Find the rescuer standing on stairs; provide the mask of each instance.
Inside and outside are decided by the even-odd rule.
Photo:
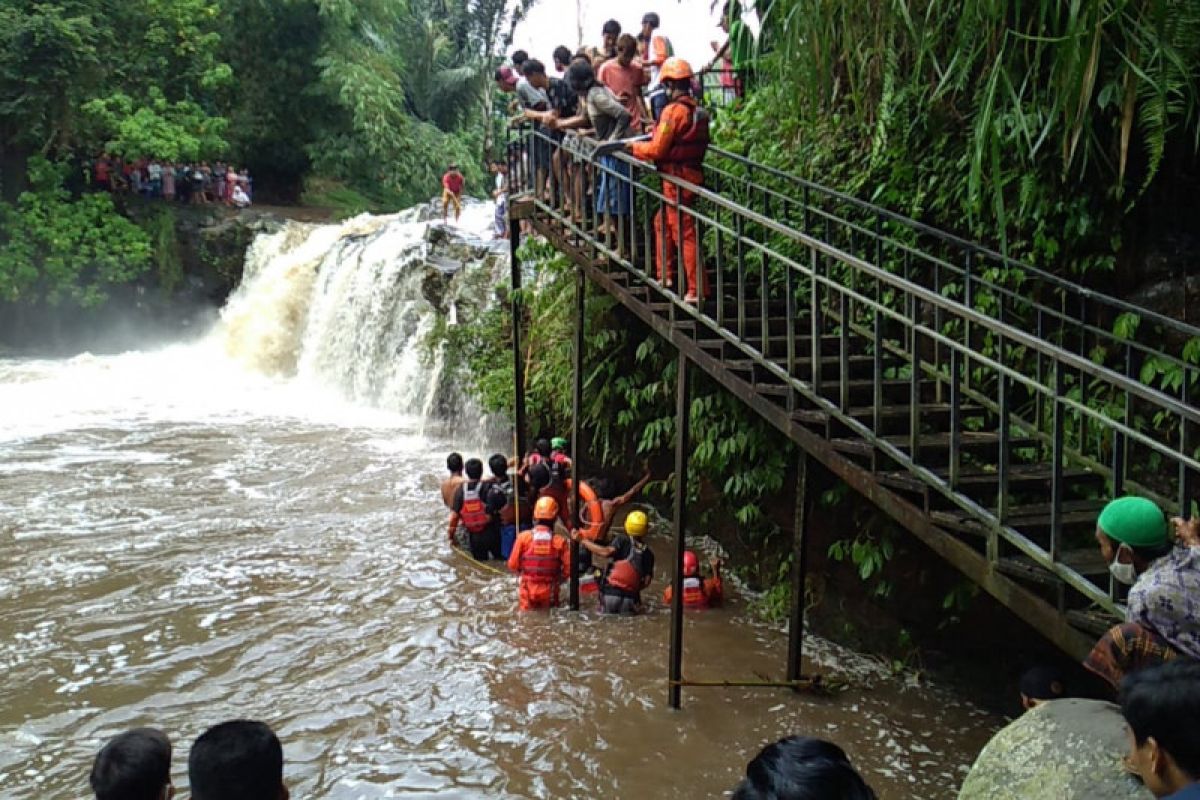
[[[710,141],[708,112],[700,107],[691,95],[692,69],[686,60],[668,57],[661,70],[661,82],[666,89],[668,100],[650,141],[630,143],[629,151],[635,158],[652,161],[664,175],[682,179],[698,186],[703,185],[704,175],[702,165]],[[669,287],[673,285],[677,266],[677,250],[682,241],[683,263],[686,278],[686,302],[698,303],[697,271],[700,260],[698,236],[694,217],[680,208],[691,208],[697,199],[695,193],[678,187],[667,180],[663,180],[662,189],[665,200],[654,219],[656,238],[655,248],[658,280]]]

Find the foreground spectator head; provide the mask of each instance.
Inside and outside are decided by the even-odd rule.
[[[841,748],[824,740],[794,735],[767,746],[747,765],[745,778],[736,787],[732,796],[733,800],[875,800],[875,795],[853,768]]]
[[[447,469],[453,474],[461,473],[464,465],[462,455],[456,452],[452,452],[447,458]]]
[[[539,490],[549,485],[551,481],[551,476],[549,468],[545,463],[538,463],[531,466],[528,470],[527,474],[530,484],[535,490]]]
[[[1020,689],[1022,705],[1026,710],[1030,709],[1043,702],[1062,698],[1065,693],[1065,684],[1060,670],[1055,667],[1046,665],[1042,665],[1029,668],[1020,678]]]
[[[489,467],[493,475],[498,478],[503,478],[507,476],[508,470],[508,458],[502,454],[498,453],[492,455],[489,459]]]
[[[595,84],[595,74],[592,64],[586,60],[575,60],[570,65],[566,73],[566,81],[573,91],[580,93],[585,92]]]
[[[553,52],[553,60],[556,71],[563,73],[571,61],[573,56],[571,50],[565,46],[559,45]]]
[[[517,50],[512,53],[511,60],[513,65],[519,73],[524,63],[529,57],[527,52],[523,50]]]
[[[1128,726],[1131,742],[1130,760],[1148,789],[1158,797],[1166,797],[1200,781],[1200,737],[1196,734],[1200,726],[1200,663],[1187,659],[1180,659],[1129,675],[1121,685],[1121,712]]]
[[[288,792],[283,783],[283,757],[281,744],[271,729],[262,722],[247,720],[232,720],[212,727],[199,737],[191,748],[188,765],[189,779],[192,800],[287,800]]]
[[[465,462],[465,471],[467,478],[473,481],[481,479],[483,471],[483,465],[480,459],[472,458]]]
[[[1102,511],[1097,521],[1096,538],[1102,554],[1114,578],[1125,585],[1133,584],[1137,575],[1145,571],[1150,562],[1170,552],[1172,545],[1169,537],[1166,518],[1159,507],[1148,499],[1134,496],[1125,496],[1109,502]]]
[[[105,744],[95,758],[90,776],[90,784],[97,800],[170,800],[174,793],[170,778],[171,746],[168,738],[162,731],[151,728],[139,728],[118,735]]]

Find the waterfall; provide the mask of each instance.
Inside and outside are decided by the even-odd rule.
[[[491,288],[507,269],[507,246],[488,241],[492,210],[490,204],[467,203],[460,226],[446,226],[431,220],[428,206],[388,216],[363,215],[339,224],[317,225],[289,222],[277,232],[259,235],[248,251],[242,284],[227,303],[214,334],[232,359],[254,371],[332,390],[354,402],[429,418],[464,411],[464,403],[439,347],[430,347],[430,335],[439,324],[455,324],[459,315],[487,304]]]

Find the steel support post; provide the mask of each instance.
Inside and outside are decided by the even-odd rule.
[[[576,292],[572,434],[572,504],[573,510],[572,521],[575,531],[581,528],[580,484],[582,473],[581,448],[583,373],[584,369],[586,280],[582,269],[576,268]],[[580,543],[572,539],[570,554],[569,602],[571,610],[578,610],[580,606],[579,591]]]
[[[511,306],[514,373],[514,439],[516,450],[515,457],[518,462],[525,456],[527,431],[526,420],[524,369],[521,331],[523,319],[523,309],[521,300],[522,268],[517,254],[520,246],[520,221],[512,216],[512,207],[510,203],[509,210],[509,228],[511,283]]]
[[[683,642],[683,560],[685,548],[686,506],[688,479],[690,392],[690,362],[681,351],[678,356],[674,516],[673,522],[675,542],[673,562],[669,678],[669,706],[677,710],[681,706]]]
[[[787,672],[787,681],[799,681],[802,675],[802,641],[804,629],[805,587],[807,572],[807,560],[809,472],[810,455],[804,450],[797,447],[797,459],[791,579],[791,604],[788,633],[789,637]]]

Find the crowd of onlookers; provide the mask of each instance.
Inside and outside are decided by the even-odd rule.
[[[1196,800],[1200,797],[1200,739],[1195,733],[1200,722],[1200,662],[1179,659],[1129,675],[1122,683],[1119,706],[1111,707],[1123,730],[1124,753],[1101,753],[1093,762],[1055,751],[1023,734],[1015,747],[1001,748],[997,755],[1011,775],[1004,797],[1026,797],[1019,786],[1023,780],[1047,787],[1085,785],[1090,776],[1101,789],[1082,794],[1069,790],[1038,794],[1080,800],[1107,797],[1105,775],[1083,776],[1085,783],[1063,782],[1082,770],[1104,773],[1111,768],[1131,782],[1122,796]],[[287,800],[281,743],[269,726],[258,721],[234,720],[211,727],[194,742],[188,756],[188,781],[192,800]],[[875,793],[855,769],[844,751],[832,742],[805,736],[789,736],[762,749],[746,766],[744,777],[732,791],[732,800],[875,800]],[[171,775],[171,743],[163,731],[141,727],[121,734],[106,743],[95,758],[89,781],[97,800],[170,800],[174,792]],[[1048,715],[1056,705],[1079,702],[1062,698],[1062,683],[1040,681],[1047,675],[1027,673],[1021,686],[1029,720]],[[1062,747],[1087,745],[1088,730],[1074,731],[1050,728]],[[972,793],[970,775],[959,800],[986,796]],[[594,794],[608,794],[599,785]],[[1000,796],[990,790],[989,800]]]
[[[129,160],[103,153],[88,165],[87,173],[93,188],[118,194],[130,194],[147,198],[197,205],[220,204],[240,208],[248,207],[252,203],[253,183],[249,170],[219,161],[180,162],[148,158]]]

